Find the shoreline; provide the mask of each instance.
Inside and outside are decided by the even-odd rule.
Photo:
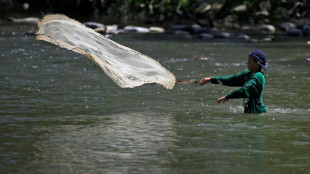
[[[283,31],[279,29],[276,29],[272,31],[266,31],[261,28],[260,29],[252,27],[249,27],[244,30],[236,29],[229,29],[223,28],[219,29],[215,27],[211,28],[201,27],[197,25],[172,25],[167,28],[162,27],[162,25],[142,25],[138,26],[132,25],[127,25],[120,27],[118,27],[123,25],[117,24],[111,25],[107,25],[103,23],[88,21],[90,22],[84,22],[83,24],[108,37],[112,35],[127,34],[150,35],[150,34],[161,35],[166,35],[175,36],[176,38],[187,39],[199,38],[199,40],[216,41],[214,40],[232,41],[232,40],[251,43],[265,42],[269,42],[283,40],[305,40],[306,44],[310,45],[309,44],[310,37],[306,36],[298,35],[287,35],[288,31]],[[37,21],[40,21],[42,19],[35,17],[30,17],[26,18],[20,18],[18,22],[0,20],[0,25],[11,25],[12,31],[2,32],[2,36],[5,32],[7,35],[21,35],[34,36],[37,29]],[[13,25],[20,26],[27,26],[24,31],[17,31],[13,29]],[[300,33],[303,31],[299,31]]]

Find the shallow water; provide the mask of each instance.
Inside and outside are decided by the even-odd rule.
[[[265,72],[266,78],[266,86],[264,92],[264,102],[268,109],[268,113],[257,115],[242,114],[241,100],[232,100],[220,105],[215,103],[215,99],[234,89],[218,85],[209,84],[204,86],[189,84],[177,84],[172,91],[157,85],[147,85],[131,89],[121,89],[103,73],[99,66],[95,66],[90,60],[83,56],[42,41],[36,41],[33,36],[21,36],[21,32],[32,27],[25,25],[1,25],[0,46],[0,173],[275,173],[310,173],[310,106],[309,101],[310,93],[309,60],[310,54],[307,40],[279,39],[270,43],[247,43],[237,40],[222,40],[204,41],[196,39],[183,39],[172,36],[144,35],[127,35],[111,36],[112,40],[139,51],[157,60],[174,74],[178,80],[198,80],[205,76],[226,75],[239,72],[246,68],[247,54],[253,49],[263,49],[268,57],[269,72]],[[204,57],[205,61],[197,61],[197,57]],[[11,36],[11,31],[17,32],[16,36]]]

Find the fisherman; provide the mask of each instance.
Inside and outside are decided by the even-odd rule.
[[[263,113],[267,111],[265,106],[263,103],[263,91],[265,83],[265,79],[264,75],[260,69],[267,71],[266,65],[267,59],[265,53],[261,50],[254,50],[249,53],[247,65],[249,69],[236,74],[228,76],[205,77],[200,80],[200,86],[210,82],[213,84],[222,84],[227,86],[242,87],[225,95],[221,97],[216,100],[217,103],[223,103],[230,99],[243,98],[244,102],[244,113],[255,113],[253,114]]]

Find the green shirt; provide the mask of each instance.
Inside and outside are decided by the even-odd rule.
[[[242,87],[225,95],[227,99],[244,98],[244,113],[256,113],[254,114],[262,113],[267,111],[262,99],[262,93],[264,88],[265,80],[264,76],[262,72],[257,72],[252,75],[250,71],[249,70],[245,70],[245,71],[232,75],[228,76],[224,76],[212,77],[211,82],[211,83],[216,84],[222,84],[228,86]]]

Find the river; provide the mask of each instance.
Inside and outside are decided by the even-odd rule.
[[[119,88],[100,68],[84,56],[55,46],[43,41],[36,41],[34,36],[23,36],[21,33],[30,29],[31,25],[18,25],[5,23],[0,26],[0,173],[166,173],[172,174],[205,173],[310,173],[310,87],[310,61],[310,47],[305,39],[278,38],[272,42],[248,43],[238,40],[214,40],[204,41],[196,38],[188,39],[165,35],[113,35],[110,39],[143,53],[155,59],[172,72],[178,80],[198,80],[206,76],[228,75],[245,70],[248,53],[254,49],[262,49],[267,54],[269,71],[265,72],[266,82],[263,97],[268,113],[257,115],[243,114],[242,99],[231,100],[223,104],[216,104],[215,99],[237,88],[209,84],[202,86],[195,84],[177,84],[173,90],[168,90],[158,85],[146,85],[130,89]],[[203,56],[203,60],[196,59]]]

